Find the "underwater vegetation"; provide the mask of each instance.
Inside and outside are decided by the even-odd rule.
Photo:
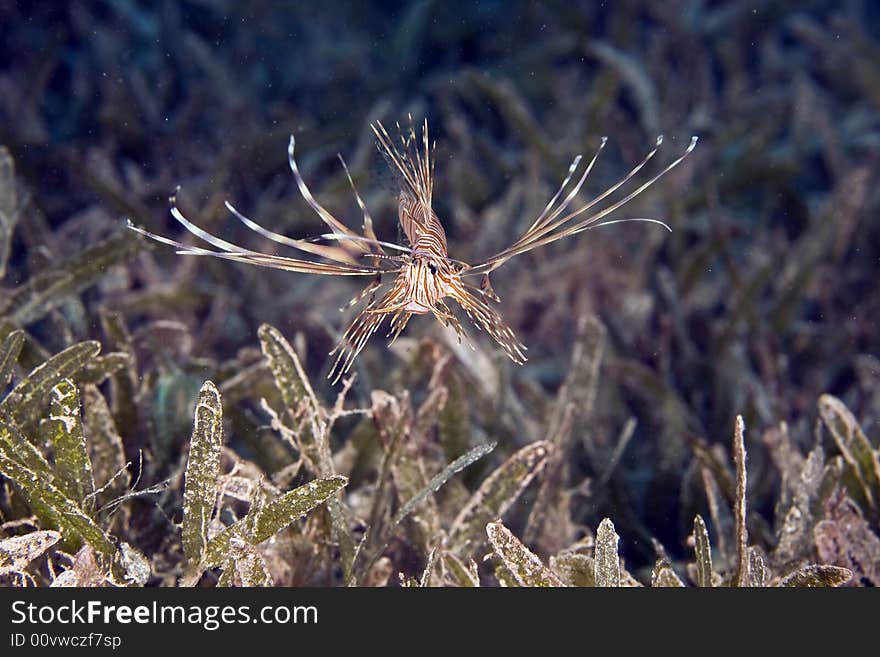
[[[546,503],[567,497],[558,476],[572,431],[572,402],[568,393],[557,400],[567,416],[547,439],[527,444],[490,469],[471,492],[455,475],[492,454],[498,443],[477,445],[448,462],[444,454],[462,423],[461,408],[450,407],[443,375],[449,359],[437,359],[425,400],[415,407],[408,395],[373,390],[371,408],[345,408],[350,378],[331,407],[318,399],[295,351],[276,328],[263,324],[258,335],[267,366],[261,374],[275,384],[274,401],[260,400],[274,433],[298,458],[271,476],[224,446],[222,394],[209,380],[199,390],[186,462],[165,485],[139,490],[128,481],[123,446],[108,404],[97,385],[102,379],[122,374],[125,358],[108,367],[92,368],[101,346],[94,342],[78,343],[53,356],[24,377],[2,401],[0,428],[0,466],[8,509],[23,508],[32,514],[3,524],[21,532],[0,542],[0,574],[19,585],[43,583],[55,586],[143,585],[155,578],[166,585],[270,586],[274,584],[386,585],[396,572],[401,586],[481,586],[642,586],[640,580],[626,569],[618,553],[619,537],[610,518],[603,519],[594,533],[586,528],[562,538]],[[713,524],[731,533],[713,548],[704,518],[696,514],[690,538],[694,558],[674,563],[658,541],[653,544],[658,559],[650,573],[650,586],[824,586],[840,586],[856,577],[875,584],[878,541],[869,521],[877,516],[880,482],[879,458],[847,408],[833,396],[820,399],[821,418],[841,454],[828,458],[820,443],[805,457],[792,446],[784,426],[768,439],[781,460],[792,463],[779,501],[780,519],[776,545],[769,551],[749,543],[746,456],[743,419],[737,416],[732,447],[733,467],[708,455],[702,471]],[[169,530],[152,556],[113,535],[138,533],[126,503],[139,497],[173,492],[182,513],[179,527],[166,516]],[[502,520],[535,479],[540,482],[522,533],[536,544],[566,538],[573,541],[543,562]],[[359,417],[352,443],[333,454],[331,435],[338,420],[347,415]],[[23,346],[23,333],[16,329],[3,342],[4,377],[8,375]],[[585,331],[592,352],[582,362],[595,376],[600,340]],[[39,418],[39,399],[50,399],[45,417]],[[816,555],[844,566],[808,563]],[[46,563],[35,573],[31,563],[43,557]],[[423,570],[408,575],[400,563]],[[584,376],[583,387],[599,383]]]
[[[385,13],[353,9],[342,32],[336,6],[279,8],[272,3],[84,3],[1,6],[0,92],[0,583],[10,586],[876,586],[880,581],[880,190],[880,45],[870,4],[784,3],[646,3],[465,3],[453,17],[432,2],[389,4]],[[277,233],[314,238],[326,230],[291,180],[284,151],[290,134],[305,145],[298,164],[320,204],[350,226],[362,218],[347,173],[369,207],[377,239],[398,243],[398,196],[368,126],[409,115],[428,118],[437,140],[433,202],[454,258],[480,264],[522,236],[556,190],[576,153],[592,153],[605,134],[609,143],[573,205],[578,208],[625,175],[661,132],[671,153],[680,154],[697,133],[700,147],[618,216],[663,219],[673,233],[637,224],[610,225],[513,258],[492,281],[505,320],[528,347],[529,362],[516,366],[483,332],[473,334],[473,351],[435,321],[415,316],[391,347],[373,339],[335,387],[330,353],[354,315],[345,305],[363,286],[345,277],[312,276],[180,255],[126,229],[124,219],[195,246],[168,213],[167,198],[176,188],[179,211],[211,233],[272,255],[277,247],[228,215],[226,201]],[[518,20],[495,21],[502,9]]]

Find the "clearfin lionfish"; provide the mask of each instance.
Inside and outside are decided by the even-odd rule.
[[[363,216],[362,233],[357,233],[338,220],[316,200],[303,179],[295,159],[295,138],[291,136],[288,148],[288,162],[301,195],[332,231],[312,240],[293,239],[264,228],[226,202],[227,209],[247,227],[268,239],[322,260],[294,258],[256,252],[218,238],[190,222],[177,208],[176,195],[170,198],[170,213],[179,223],[213,248],[186,245],[128,224],[134,230],[157,241],[175,247],[178,254],[210,256],[272,268],[315,274],[372,277],[372,281],[349,305],[367,300],[330,355],[336,357],[329,376],[335,382],[350,370],[355,359],[386,318],[390,318],[389,336],[393,343],[413,315],[430,313],[444,325],[453,327],[460,339],[466,336],[463,326],[447,302],[454,300],[477,327],[486,331],[514,363],[523,364],[525,347],[490,303],[500,301],[489,282],[489,274],[513,257],[589,229],[625,221],[645,221],[669,227],[659,220],[642,218],[608,219],[609,215],[636,197],[677,165],[694,149],[698,137],[693,137],[686,151],[662,170],[611,204],[598,206],[637,175],[655,154],[664,139],[659,136],[653,149],[628,174],[581,207],[571,207],[607,140],[603,138],[597,150],[572,185],[583,158],[578,154],[558,190],[522,236],[505,249],[474,265],[449,258],[445,231],[432,206],[434,171],[433,145],[429,145],[427,120],[422,126],[420,139],[410,121],[409,131],[400,131],[399,145],[379,121],[372,125],[379,148],[399,178],[398,222],[407,242],[406,246],[378,240],[374,231],[372,218],[354,184],[344,160],[339,156]],[[394,275],[389,284],[383,278]]]

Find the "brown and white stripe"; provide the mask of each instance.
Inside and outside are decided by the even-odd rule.
[[[170,198],[171,213],[187,230],[210,245],[213,249],[183,244],[128,224],[132,229],[152,239],[176,248],[179,254],[212,256],[249,264],[306,273],[373,277],[371,283],[348,304],[367,302],[346,329],[330,356],[336,356],[329,375],[335,382],[349,370],[371,336],[379,329],[389,315],[391,342],[399,336],[413,315],[431,313],[442,325],[452,327],[461,339],[467,339],[463,325],[444,301],[447,297],[457,302],[468,318],[480,329],[484,330],[516,364],[525,362],[525,347],[489,302],[499,302],[487,275],[515,256],[589,229],[627,221],[643,221],[669,227],[659,220],[642,218],[606,219],[674,168],[693,150],[698,140],[694,136],[684,153],[646,181],[600,210],[597,206],[633,179],[656,154],[664,139],[659,137],[652,151],[624,177],[580,208],[570,209],[606,142],[604,138],[574,185],[570,186],[583,158],[575,157],[561,186],[526,232],[510,246],[473,266],[448,258],[446,233],[432,206],[434,164],[433,145],[429,146],[427,120],[423,124],[419,140],[411,119],[408,131],[398,129],[400,148],[379,121],[372,126],[379,148],[400,178],[401,188],[398,205],[398,221],[408,243],[404,246],[377,240],[371,217],[353,182],[351,186],[363,215],[363,233],[355,232],[333,216],[314,197],[302,177],[294,157],[295,139],[291,136],[288,148],[289,164],[300,193],[331,231],[321,236],[328,244],[290,238],[262,227],[227,204],[229,211],[250,229],[275,242],[324,259],[317,261],[259,253],[220,239],[190,222],[178,209],[175,195]],[[479,286],[466,283],[467,277],[480,276]],[[396,276],[387,289],[383,275]],[[344,161],[340,157],[348,179],[352,180]]]

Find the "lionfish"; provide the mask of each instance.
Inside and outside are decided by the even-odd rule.
[[[404,245],[378,240],[372,218],[355,186],[344,159],[338,155],[363,217],[362,233],[355,232],[336,218],[316,200],[302,177],[295,158],[295,139],[291,135],[288,147],[288,161],[300,194],[332,231],[311,239],[294,239],[262,227],[226,202],[226,208],[248,228],[271,241],[323,259],[319,261],[260,253],[220,239],[190,222],[178,208],[175,194],[169,200],[171,215],[187,230],[217,250],[187,245],[147,231],[128,222],[129,227],[145,236],[176,248],[178,254],[209,256],[271,268],[315,274],[373,277],[368,286],[348,303],[347,308],[368,299],[329,355],[336,358],[328,376],[335,384],[349,369],[370,338],[390,316],[389,345],[400,335],[413,315],[432,314],[443,326],[452,327],[460,340],[467,337],[461,322],[445,300],[455,301],[478,329],[486,331],[514,363],[524,364],[526,348],[489,302],[499,302],[488,275],[511,258],[586,230],[626,221],[641,221],[659,224],[671,231],[663,221],[645,218],[605,219],[683,161],[698,143],[695,135],[685,152],[659,172],[616,201],[600,209],[596,206],[629,182],[653,158],[664,137],[658,137],[653,149],[626,175],[580,208],[571,207],[606,143],[605,137],[572,187],[570,185],[583,159],[581,154],[574,158],[560,187],[528,229],[513,244],[475,265],[449,258],[444,227],[432,207],[435,144],[429,144],[427,119],[423,124],[419,140],[411,119],[408,132],[399,128],[399,146],[379,121],[371,125],[379,149],[399,178],[398,221],[408,244]],[[382,277],[396,275],[388,288]]]

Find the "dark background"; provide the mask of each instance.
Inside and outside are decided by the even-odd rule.
[[[372,144],[369,122],[428,118],[437,144],[435,208],[447,227],[450,256],[473,263],[512,242],[549,199],[575,153],[592,154],[601,135],[610,139],[587,187],[595,194],[622,176],[665,134],[660,164],[681,153],[694,133],[701,142],[685,163],[618,215],[666,219],[674,233],[638,223],[590,232],[510,262],[493,275],[502,314],[529,347],[529,363],[515,368],[479,334],[476,339],[531,422],[502,438],[505,450],[545,436],[547,406],[566,375],[579,317],[593,313],[609,328],[597,406],[588,425],[574,428],[597,448],[574,454],[574,478],[600,474],[594,453],[607,453],[630,415],[639,425],[608,487],[575,507],[576,521],[592,526],[605,514],[616,518],[623,552],[639,564],[652,553],[647,537],[657,536],[674,552],[685,551],[682,539],[700,501],[691,441],[729,446],[735,414],[746,416],[751,473],[750,503],[770,528],[777,478],[761,446],[761,431],[784,421],[803,448],[812,444],[817,397],[825,391],[843,398],[872,436],[880,411],[880,287],[878,159],[880,152],[880,8],[872,2],[319,2],[0,2],[0,142],[9,147],[28,198],[15,233],[4,285],[12,290],[47,263],[67,258],[121,228],[125,217],[154,231],[189,240],[167,213],[167,196],[179,184],[186,215],[227,239],[270,250],[223,211],[224,199],[272,229],[298,237],[320,234],[323,226],[298,195],[286,164],[287,135],[295,134],[303,172],[320,201],[354,227],[361,219],[335,154],[343,153],[384,239],[397,239],[393,180]],[[223,363],[256,347],[256,326],[272,322],[296,344],[324,398],[333,399],[326,357],[344,320],[337,309],[359,290],[358,283],[177,256],[158,247],[118,267],[83,295],[82,313],[41,320],[28,328],[50,348],[65,345],[58,321],[73,338],[101,337],[95,308],[106,306],[123,312],[131,330],[159,335],[161,347],[143,358],[152,376],[174,375],[184,400]],[[371,389],[424,386],[405,357],[389,353],[377,335],[361,355],[352,400],[367,402]],[[185,438],[191,411],[181,402],[178,433],[169,432],[170,456]],[[433,321],[416,317],[407,337],[439,336]]]

